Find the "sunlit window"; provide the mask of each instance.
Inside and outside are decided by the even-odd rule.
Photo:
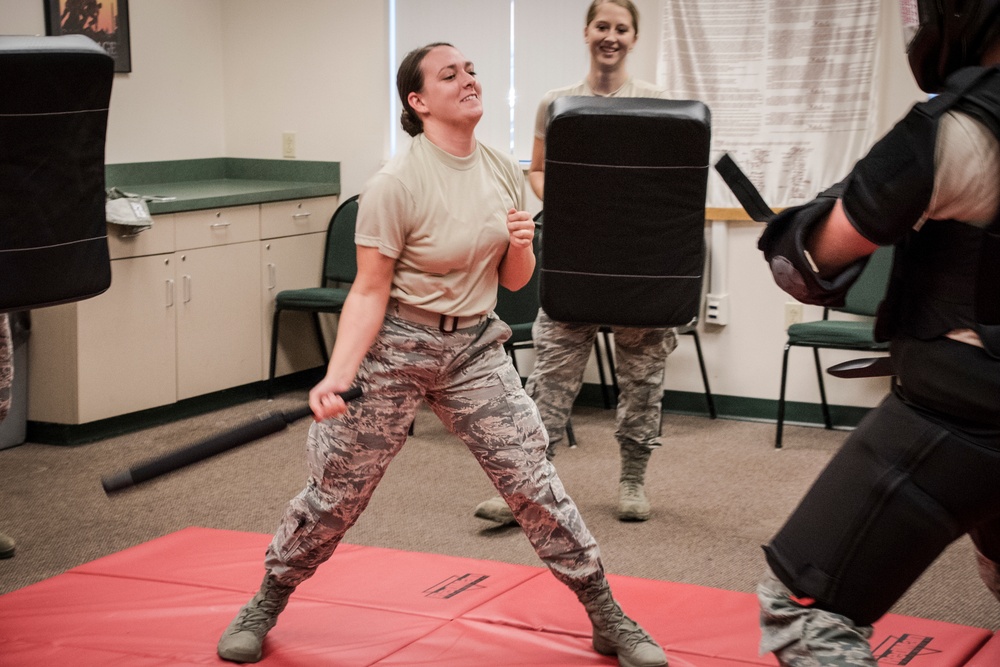
[[[507,147],[520,161],[529,162],[533,142],[535,113],[542,96],[550,89],[576,83],[584,76],[588,62],[582,36],[588,0],[389,0],[389,97],[391,108],[390,153],[395,154],[409,139],[399,126],[400,105],[395,87],[395,70],[406,53],[428,43],[441,41],[451,43],[475,63],[477,74],[483,86],[484,116],[477,129],[477,138],[497,148]]]

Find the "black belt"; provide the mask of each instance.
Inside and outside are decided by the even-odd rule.
[[[477,326],[486,320],[488,315],[484,314],[469,316],[451,316],[430,311],[401,302],[397,299],[390,298],[386,314],[414,323],[426,326],[438,328],[441,332],[450,333],[462,329]]]

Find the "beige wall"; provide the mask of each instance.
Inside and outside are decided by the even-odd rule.
[[[224,156],[281,159],[281,132],[296,131],[298,159],[341,161],[343,193],[354,194],[382,160],[388,121],[385,102],[388,92],[386,2],[377,0],[298,0],[291,4],[268,0],[133,0],[129,3],[132,61],[132,72],[115,74],[109,118],[106,160],[110,163],[188,159]],[[45,34],[42,0],[0,0],[0,32],[7,34]]]
[[[356,194],[386,155],[389,121],[387,104],[389,93],[388,37],[386,0],[299,0],[279,3],[272,0],[222,0],[226,116],[225,143],[227,154],[240,157],[281,158],[281,132],[296,132],[297,159],[340,161],[343,195]]]

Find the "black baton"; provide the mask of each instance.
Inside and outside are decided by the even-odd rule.
[[[274,412],[259,416],[244,424],[178,450],[160,456],[109,476],[102,477],[101,483],[105,493],[113,493],[213,456],[230,449],[256,440],[284,429],[287,425],[312,414],[311,408],[307,405],[287,412]],[[362,396],[362,390],[355,386],[340,394],[346,402]]]

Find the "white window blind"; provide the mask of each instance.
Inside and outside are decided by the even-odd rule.
[[[391,117],[394,149],[404,145],[408,138],[399,125],[400,104],[395,89],[395,73],[399,64],[409,51],[429,43],[441,41],[451,43],[473,62],[483,89],[484,116],[477,129],[478,140],[500,149],[510,149],[519,160],[529,161],[534,136],[533,129],[536,109],[544,93],[553,88],[569,85],[583,79],[590,59],[583,39],[585,14],[591,0],[390,0]]]

